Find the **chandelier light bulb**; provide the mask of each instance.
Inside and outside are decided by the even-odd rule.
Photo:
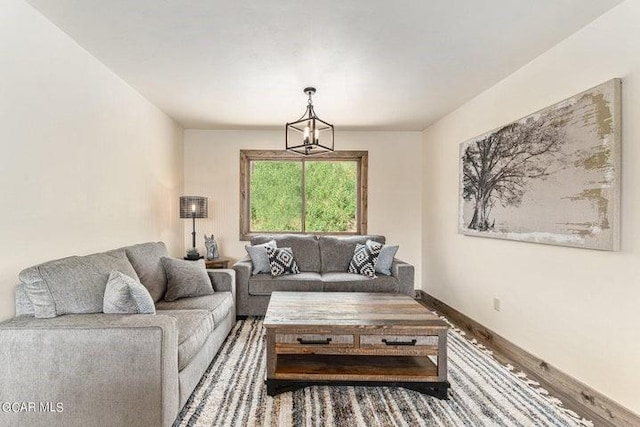
[[[309,125],[304,128],[304,135],[303,140],[304,138],[304,143],[305,145],[309,143],[310,131]]]

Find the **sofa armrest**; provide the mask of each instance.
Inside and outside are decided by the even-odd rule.
[[[399,293],[406,294],[415,297],[414,280],[415,274],[415,270],[414,266],[398,259],[395,257],[391,267],[392,276],[397,278],[399,282]]]
[[[216,292],[231,292],[235,302],[236,296],[236,274],[235,270],[231,269],[207,269],[207,272],[212,283],[213,287]]]
[[[41,320],[30,316],[20,316],[0,324],[0,402],[33,402],[34,410],[0,412],[0,425],[27,425],[34,426],[57,425],[75,426],[98,425],[105,422],[109,425],[154,425],[171,426],[179,410],[178,369],[177,351],[178,343],[176,320],[170,316],[152,315],[76,314]]]
[[[245,315],[250,312],[250,300],[251,298],[249,294],[249,280],[252,276],[253,265],[250,258],[247,256],[235,263],[232,268],[235,270],[236,274],[237,302],[237,313],[240,315]]]
[[[253,265],[249,257],[241,259],[232,266],[236,273],[236,283],[238,287],[248,287],[248,282],[252,275]]]

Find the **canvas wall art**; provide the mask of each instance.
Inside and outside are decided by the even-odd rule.
[[[620,79],[614,79],[598,86],[502,127],[462,143],[460,147],[460,183],[459,232],[466,235],[488,237],[602,250],[619,250],[620,144]]]

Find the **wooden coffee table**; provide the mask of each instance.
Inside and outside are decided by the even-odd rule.
[[[311,385],[326,385],[401,386],[446,400],[449,386],[447,379],[447,323],[408,296],[378,293],[324,292],[273,292],[264,321],[266,331],[267,371],[267,392],[270,396]]]

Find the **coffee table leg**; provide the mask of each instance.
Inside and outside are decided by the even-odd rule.
[[[449,385],[448,381],[443,383],[435,386],[433,389],[432,393],[428,393],[435,397],[439,399],[446,400],[448,400],[448,391]]]
[[[278,394],[277,385],[275,381],[267,379],[265,382],[266,382],[267,390],[267,395],[270,396],[274,396]]]
[[[441,329],[438,334],[438,343],[437,364],[437,368],[438,380],[441,382],[447,382],[447,329]]]
[[[431,396],[444,400],[448,400],[448,390],[450,385],[446,380],[445,382],[431,383],[407,383],[399,384],[397,385],[410,390],[416,391],[423,394]]]
[[[314,385],[331,385],[326,383],[319,384],[311,382],[311,383],[297,381],[277,380],[271,380],[267,379],[265,382],[267,387],[267,395],[272,396],[272,397],[285,392],[291,392],[308,387]]]
[[[276,394],[276,388],[274,383],[275,373],[277,362],[277,356],[275,342],[275,331],[272,329],[267,329],[266,334],[266,373],[267,393],[272,396]]]

